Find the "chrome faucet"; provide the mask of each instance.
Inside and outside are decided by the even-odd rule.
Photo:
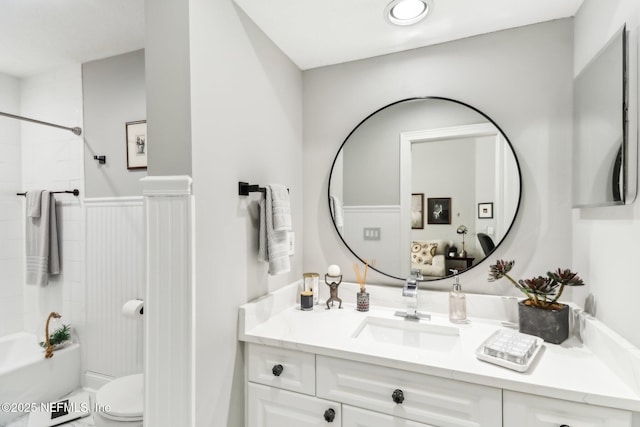
[[[424,280],[420,270],[412,270],[410,276],[406,280],[402,293],[403,298],[406,304],[406,311],[396,311],[395,315],[411,320],[430,319],[430,315],[418,312],[418,298],[419,282]]]

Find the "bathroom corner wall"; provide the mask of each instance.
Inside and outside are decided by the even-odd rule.
[[[0,122],[0,275],[0,336],[21,331],[23,327],[23,254],[22,213],[22,200],[14,194],[21,190],[20,158],[20,122],[12,119],[1,117]],[[20,110],[20,84],[19,80],[10,76],[0,75],[0,111],[17,114]]]
[[[56,194],[61,256],[61,275],[50,277],[48,287],[24,285],[24,330],[45,335],[38,328],[50,311],[57,311],[61,313],[65,322],[71,323],[82,339],[85,320],[84,302],[85,294],[82,278],[84,256],[83,255],[81,198],[84,193],[82,158],[83,152],[83,138],[67,131],[20,121],[22,158],[22,191],[39,188],[55,191],[68,190],[76,188],[80,190],[80,198],[67,194]],[[81,69],[77,64],[26,78],[21,81],[21,115],[68,126],[82,126],[82,106]],[[19,226],[24,230],[24,219]]]
[[[232,1],[190,0],[191,119],[192,129],[193,186],[196,218],[196,402],[198,427],[244,426],[244,364],[242,346],[237,339],[238,306],[299,279],[302,274],[303,215],[302,150],[302,73],[255,25]],[[242,197],[238,195],[238,180],[260,185],[277,183],[289,186],[296,252],[291,258],[291,273],[274,276],[267,275],[267,264],[258,260],[258,194]]]

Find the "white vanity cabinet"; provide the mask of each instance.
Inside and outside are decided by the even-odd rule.
[[[246,352],[248,384],[247,393],[247,427],[322,426],[373,427],[498,427],[502,426],[502,393],[500,389],[420,374],[413,372],[279,348],[246,343]]]
[[[386,343],[387,331],[379,337],[359,335],[364,325],[385,324],[393,331],[407,331],[405,321],[395,316],[396,307],[371,307],[366,314],[354,309],[301,311],[298,304],[292,305],[299,294],[301,284],[296,282],[240,307],[239,338],[245,345],[247,427],[331,426],[362,427],[640,427],[640,388],[637,384],[640,361],[639,350],[590,315],[582,318],[585,342],[574,341],[562,346],[547,344],[530,372],[520,373],[478,360],[474,352],[483,341],[502,327],[496,319],[477,319],[461,328],[453,348],[438,344],[431,338],[423,347]],[[476,304],[486,312],[503,310],[504,300],[479,295]],[[395,301],[397,290],[371,286],[380,299]],[[434,312],[428,324],[451,327],[446,314]],[[446,293],[425,290],[429,300],[439,301],[442,306],[448,303]],[[360,288],[356,284],[342,283],[350,291],[354,296]],[[325,420],[324,415],[329,408],[333,414],[331,422]]]
[[[556,427],[560,426],[573,427],[632,427],[632,413],[628,411],[567,401],[505,390],[504,395],[504,426],[533,427]]]
[[[342,416],[340,403],[332,402],[315,397],[315,355],[291,350],[253,344],[246,344],[246,363],[248,381],[247,390],[247,427],[318,427],[322,426],[341,427]]]
[[[316,359],[316,380],[317,396],[323,398],[349,405],[387,414],[399,418],[439,427],[502,427],[502,393],[501,389],[442,378],[408,371],[318,355]],[[397,424],[381,423],[380,426]]]

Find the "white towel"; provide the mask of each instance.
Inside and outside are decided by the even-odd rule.
[[[270,189],[273,215],[273,225],[274,231],[292,231],[292,226],[289,195],[288,188],[282,185],[273,184],[265,186]]]
[[[60,270],[59,251],[59,246],[57,228],[57,222],[54,195],[46,191],[39,191],[41,195],[40,212],[40,217],[35,217],[29,216],[29,211],[27,212],[26,225],[26,283],[43,286],[48,285],[48,274],[59,274]]]
[[[344,216],[342,204],[338,198],[334,196],[330,196],[330,208],[333,219],[336,226],[341,233],[344,225]]]
[[[26,195],[26,208],[27,216],[30,217],[39,218],[41,214],[41,206],[42,190],[35,190],[31,191],[28,191]]]
[[[284,204],[279,196],[276,203],[279,207],[278,214],[276,215],[273,207],[274,201],[272,193],[272,186],[266,186],[265,197],[259,201],[260,210],[259,251],[258,255],[259,260],[269,262],[269,275],[275,275],[290,272],[289,247],[289,232],[291,228],[290,213],[289,216],[288,229],[278,231],[274,229],[275,216],[283,216],[277,220],[281,222],[279,227],[286,227],[286,222]],[[288,206],[288,193],[286,203]]]

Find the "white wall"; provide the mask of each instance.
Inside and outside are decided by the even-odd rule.
[[[196,230],[196,386],[197,425],[203,427],[242,426],[244,409],[244,365],[242,348],[237,339],[237,311],[239,305],[300,278],[302,274],[303,223],[302,148],[302,76],[298,68],[230,1],[191,0],[190,5],[190,40],[193,191],[195,196]],[[260,184],[279,183],[289,186],[292,206],[292,219],[298,251],[291,259],[291,273],[273,277],[267,275],[267,265],[257,260],[257,195],[242,198],[238,194],[238,181]]]
[[[82,347],[86,357],[84,368],[87,373],[85,379],[90,386],[94,373],[114,377],[143,372],[143,319],[124,318],[121,309],[125,301],[145,298],[146,259],[144,247],[145,238],[144,210],[142,198],[101,198],[84,200],[84,213],[86,248],[85,279],[82,284],[86,297],[84,307],[86,311],[86,334],[82,343]]]
[[[569,169],[572,106],[572,20],[566,19],[490,34],[375,58],[311,70],[304,72],[304,212],[305,224],[304,269],[323,272],[329,264],[337,263],[345,273],[345,280],[355,280],[348,266],[355,260],[340,241],[331,223],[327,203],[327,184],[331,162],[344,139],[357,123],[373,111],[396,100],[417,96],[441,96],[456,99],[478,108],[494,120],[510,139],[521,162],[523,178],[523,203],[512,232],[496,253],[480,266],[461,276],[467,291],[487,293],[516,293],[507,283],[487,283],[488,264],[499,257],[517,260],[513,274],[523,278],[541,274],[558,266],[569,266],[571,261],[571,223]],[[372,273],[371,282],[394,283],[391,279]],[[451,280],[428,284],[437,288],[449,288]]]
[[[23,263],[22,200],[14,193],[22,191],[20,167],[21,162],[20,141],[20,122],[10,118],[0,117],[0,273],[0,330],[0,336],[15,332],[21,331],[23,326],[23,312],[22,308],[23,288]],[[0,75],[0,111],[13,114],[20,114],[20,90],[19,80],[10,76]]]
[[[85,312],[85,291],[82,279],[83,268],[82,215],[80,199],[69,194],[56,194],[61,257],[61,275],[50,277],[48,287],[24,285],[24,330],[44,335],[44,331],[39,330],[50,311],[56,311],[63,315],[63,321],[71,323],[82,338],[84,332]],[[21,121],[22,177],[22,191],[39,188],[57,191],[79,189],[82,198],[84,189],[82,160],[83,156],[83,138],[67,131]],[[72,65],[23,79],[21,83],[21,115],[71,127],[82,126],[82,86],[80,65]],[[24,221],[21,226],[24,230]]]
[[[636,346],[640,346],[640,330],[630,316],[638,311],[635,296],[638,290],[638,281],[636,269],[638,254],[638,241],[640,237],[640,205],[638,201],[631,205],[615,207],[574,209],[573,214],[573,265],[581,274],[588,286],[574,289],[575,298],[580,302],[589,291],[594,294],[596,301],[598,318],[629,340]],[[578,74],[586,64],[621,26],[626,22],[628,30],[633,30],[633,35],[637,38],[640,21],[640,3],[636,0],[613,0],[604,2],[596,0],[585,0],[575,18],[574,76]],[[638,62],[630,62],[633,74],[637,78]],[[629,117],[630,121],[638,122],[638,117]],[[638,97],[638,93],[630,93],[630,97]],[[635,42],[630,45],[636,46]]]

